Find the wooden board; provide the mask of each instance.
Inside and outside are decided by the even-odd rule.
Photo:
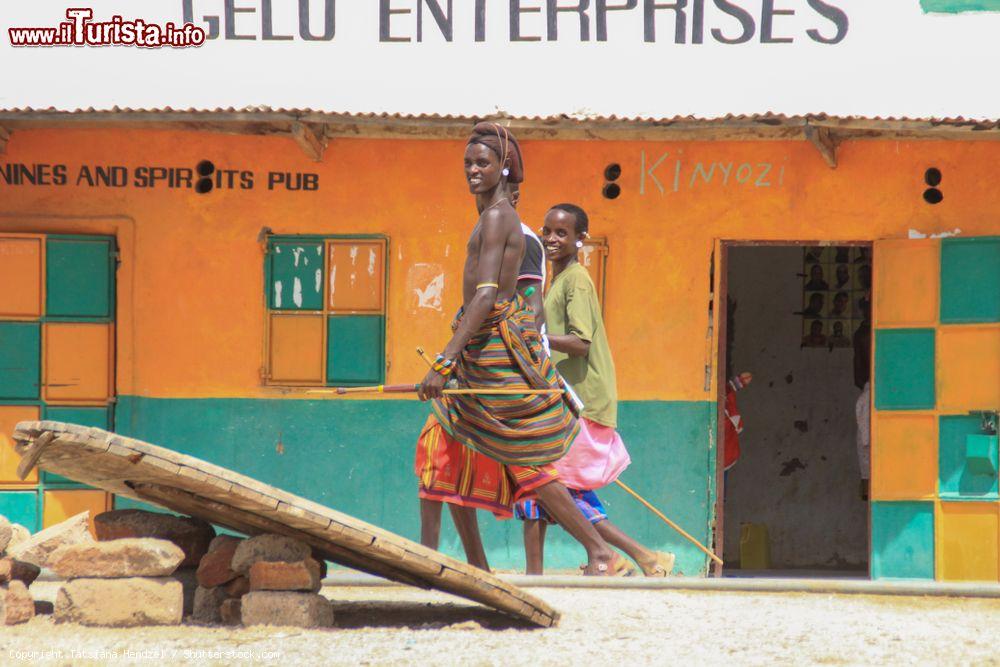
[[[248,535],[275,533],[293,537],[311,545],[330,561],[409,585],[440,590],[475,601],[537,625],[553,626],[560,615],[544,602],[487,573],[360,520],[213,464],[147,443],[98,429],[51,421],[28,421],[17,424],[14,434],[16,450],[25,464],[34,458],[39,468],[122,496],[158,505],[173,511],[194,516]]]

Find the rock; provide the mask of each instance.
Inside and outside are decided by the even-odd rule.
[[[221,622],[225,625],[235,626],[240,625],[242,621],[241,610],[241,600],[237,597],[224,600],[220,608],[220,612]]]
[[[26,622],[33,618],[35,613],[35,607],[34,602],[25,584],[17,580],[10,582],[7,586],[0,590],[0,625],[13,625]]]
[[[164,577],[172,574],[186,557],[180,547],[166,540],[147,538],[125,538],[114,540],[65,546],[52,553],[47,566],[62,578],[84,578]]]
[[[215,530],[209,523],[192,517],[183,517],[137,509],[105,511],[95,517],[95,529],[99,542],[127,538],[153,538],[162,539],[172,542],[181,548],[186,556],[179,567],[196,567],[203,556],[207,553],[209,544],[215,536]]]
[[[237,544],[245,539],[239,537],[227,534],[221,534],[212,539],[208,548],[208,554],[220,548],[225,545],[232,544]]]
[[[0,553],[3,553],[7,548],[12,538],[13,531],[11,522],[4,516],[0,515]]]
[[[197,576],[199,585],[208,588],[220,586],[238,577],[238,573],[231,568],[234,554],[242,540],[228,540],[221,542],[212,541],[217,546],[214,550],[210,547],[208,553],[203,556],[197,568]]]
[[[54,610],[55,622],[73,622],[88,626],[131,627],[150,625],[178,625],[182,620],[183,597],[182,584],[171,577],[151,578],[136,578],[115,579],[81,578],[66,582],[58,592]]]
[[[60,523],[38,532],[25,541],[7,549],[7,555],[21,561],[31,563],[39,567],[48,567],[48,559],[53,552],[62,547],[76,544],[93,543],[93,538],[88,528],[89,518],[89,511],[85,511]]]
[[[314,550],[312,553],[312,558],[318,562],[320,569],[320,580],[325,579],[328,573],[328,568],[326,560]]]
[[[249,575],[250,591],[257,591],[268,590],[273,591],[302,591],[317,592],[321,589],[319,564],[311,558],[293,563],[258,561],[251,566]]]
[[[295,539],[273,534],[264,534],[245,540],[238,545],[232,561],[232,569],[240,574],[247,575],[252,565],[259,561],[273,562],[277,561],[292,562],[302,561],[310,557],[311,553],[310,547]]]
[[[253,591],[241,598],[241,617],[244,625],[267,625],[311,628],[330,627],[333,623],[333,611],[330,602],[320,594],[279,591]]]
[[[36,616],[53,614],[54,610],[54,603],[49,601],[36,600],[34,603],[34,613]]]
[[[250,587],[249,578],[244,576],[240,576],[225,585],[226,595],[231,598],[239,598],[241,597],[250,591]]]
[[[183,590],[183,615],[186,617],[192,615],[194,607],[194,601],[196,590],[198,586],[195,568],[180,568],[173,573],[172,578],[180,582]]]
[[[24,526],[14,523],[16,524],[11,524],[12,531],[12,535],[7,548],[8,550],[30,539],[31,537],[31,532]]]
[[[198,623],[209,624],[216,624],[221,622],[220,608],[223,602],[228,599],[224,587],[206,588],[199,585],[195,593],[192,620]]]
[[[33,564],[17,560],[10,557],[0,558],[0,583],[8,583],[14,580],[20,581],[26,586],[30,586],[40,574],[40,568]]]

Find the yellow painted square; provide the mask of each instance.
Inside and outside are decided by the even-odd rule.
[[[38,318],[42,315],[43,292],[43,246],[41,237],[33,236],[0,236],[0,318]]]
[[[934,326],[938,321],[940,258],[940,243],[936,240],[911,240],[902,239],[880,241],[875,245],[874,268],[874,322],[877,327],[891,327]]]
[[[94,517],[99,514],[111,508],[111,495],[103,491],[87,489],[62,489],[60,490],[46,490],[43,495],[43,529],[54,525],[85,511],[90,511],[89,524],[91,533],[96,537],[94,526]]]
[[[32,470],[26,479],[22,481],[17,476],[16,471],[20,461],[20,457],[15,451],[12,435],[16,424],[21,421],[39,420],[40,409],[36,406],[0,406],[0,484],[7,485],[30,485],[37,484],[38,478],[37,468]]]
[[[1000,410],[1000,325],[942,325],[938,331],[937,392],[940,409],[945,411]]]
[[[322,384],[324,380],[325,354],[324,333],[324,317],[320,315],[294,315],[272,314],[269,342],[269,382],[277,384]]]
[[[936,497],[938,476],[938,440],[937,419],[934,414],[923,414],[880,412],[873,415],[871,457],[872,463],[871,496],[873,500],[911,500],[932,499]]]
[[[50,403],[90,404],[106,403],[112,395],[113,355],[113,327],[109,324],[81,323],[46,323],[44,327],[43,363],[44,369],[44,399]]]
[[[997,503],[975,503],[953,502],[940,504],[937,513],[936,539],[937,562],[936,567],[938,579],[946,581],[997,581],[1000,576],[1000,559],[998,555],[1000,539],[1000,516]]]

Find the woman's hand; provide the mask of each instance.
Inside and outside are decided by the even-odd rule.
[[[447,380],[445,376],[433,370],[430,369],[420,385],[418,396],[421,401],[426,401],[431,399],[440,398],[443,394],[443,389]]]

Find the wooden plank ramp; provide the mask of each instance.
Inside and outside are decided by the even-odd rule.
[[[548,627],[558,622],[559,613],[542,601],[495,576],[355,518],[232,471],[174,451],[99,429],[52,421],[19,422],[13,435],[25,475],[33,466],[112,493],[194,516],[248,535],[274,532],[307,542],[329,561],[405,584],[447,592],[480,603],[533,624]]]

